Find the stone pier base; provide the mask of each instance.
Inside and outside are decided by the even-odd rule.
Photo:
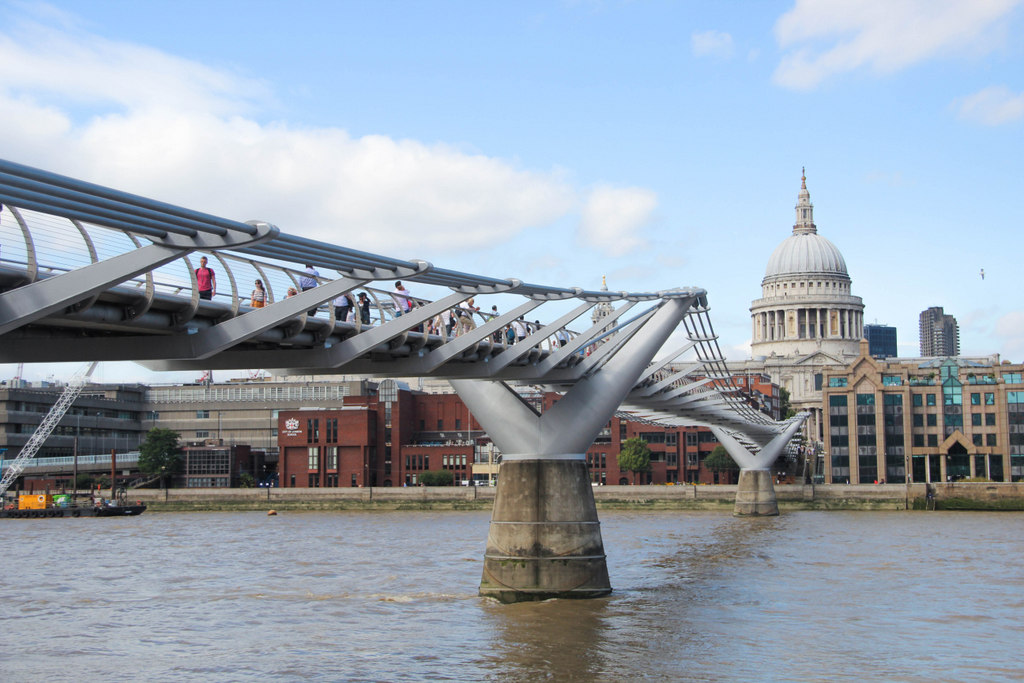
[[[739,478],[734,511],[734,516],[778,516],[779,510],[770,471],[766,469],[762,470],[741,469]]]
[[[581,459],[565,460],[507,460],[502,463],[486,547],[480,594],[508,603],[556,598],[590,598],[608,595],[611,590],[598,518],[586,462]]]

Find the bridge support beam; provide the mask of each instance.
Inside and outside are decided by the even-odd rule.
[[[741,466],[734,510],[734,516],[777,516],[779,512],[770,467],[803,424],[808,414],[802,412],[784,431],[776,436],[759,450],[756,454],[752,453],[731,434],[720,427],[712,426],[712,431],[734,461]]]
[[[655,313],[627,333],[631,336],[601,368],[574,384],[554,406],[540,415],[504,382],[469,380],[451,380],[453,387],[501,451],[502,459],[485,554],[480,594],[508,603],[555,598],[594,598],[612,592],[585,452],[637,381],[651,359],[686,314],[693,299],[669,299]]]

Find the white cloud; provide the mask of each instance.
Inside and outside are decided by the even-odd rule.
[[[577,238],[580,243],[598,249],[611,256],[618,256],[645,245],[645,240],[637,234],[644,225],[648,223],[657,204],[657,197],[654,192],[641,188],[619,188],[607,186],[598,186],[591,192],[584,205]]]
[[[262,123],[257,116],[274,105],[274,94],[266,83],[139,46],[114,42],[75,30],[34,24],[0,37],[0,130],[6,131],[3,155],[9,159],[238,220],[258,218],[274,222],[286,232],[406,258],[423,256],[420,250],[463,250],[504,243],[530,227],[547,226],[586,207],[581,226],[601,248],[612,248],[617,254],[640,243],[635,233],[653,207],[653,195],[645,190],[602,188],[585,199],[560,170],[533,171],[506,160],[466,152],[453,146],[371,135],[355,138],[339,128],[304,128],[281,122]],[[610,237],[618,238],[618,246],[607,247]]]
[[[795,7],[777,20],[775,31],[777,42],[785,52],[773,78],[781,86],[796,89],[812,89],[831,76],[866,68],[877,74],[891,73],[928,59],[948,56],[954,53],[985,54],[1005,43],[1005,18],[1022,0],[824,0],[797,0]]]
[[[995,126],[1015,121],[1024,118],[1024,93],[1013,93],[1005,86],[991,86],[971,95],[957,100],[954,104],[959,116],[963,119],[991,126]]]
[[[715,30],[709,30],[702,32],[696,32],[691,35],[691,48],[694,55],[698,57],[715,57],[725,59],[732,58],[734,49],[732,36],[727,33]]]

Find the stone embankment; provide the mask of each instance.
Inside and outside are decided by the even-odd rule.
[[[286,510],[487,510],[492,506],[496,489],[488,487],[374,487],[370,488],[296,488],[131,490],[129,499],[145,502],[151,511]],[[823,485],[775,485],[779,510],[899,510],[903,509],[974,510],[1024,510],[1024,483],[949,483],[945,484]],[[676,510],[710,510],[731,511],[735,504],[736,486],[676,485],[672,486],[605,486],[593,488],[597,509]]]

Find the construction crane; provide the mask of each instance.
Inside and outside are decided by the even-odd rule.
[[[4,494],[25,468],[28,462],[38,451],[79,395],[98,364],[97,360],[93,361],[78,371],[69,381],[61,395],[17,456],[10,465],[0,481],[0,497]]]

